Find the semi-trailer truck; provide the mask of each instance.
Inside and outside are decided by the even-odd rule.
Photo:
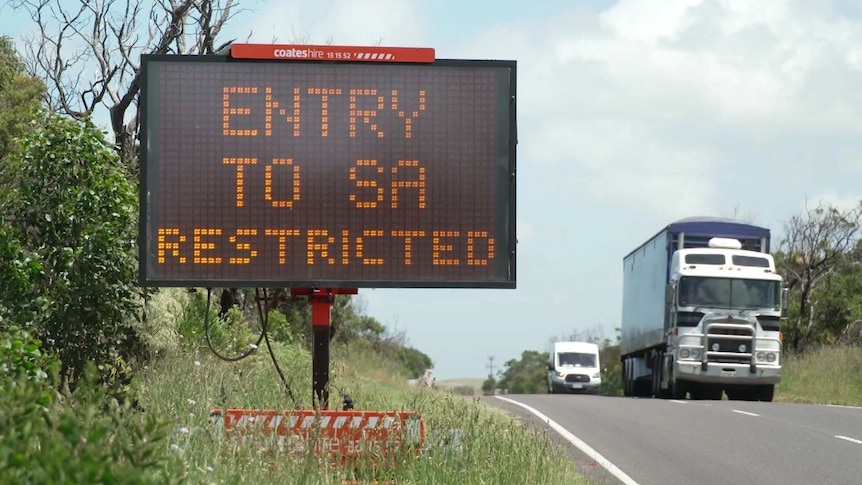
[[[624,396],[706,399],[722,399],[724,392],[729,399],[772,401],[775,387],[782,377],[782,342],[780,323],[787,310],[788,297],[770,251],[770,230],[766,228],[731,219],[711,217],[692,217],[671,223],[624,257],[623,296],[620,349]]]

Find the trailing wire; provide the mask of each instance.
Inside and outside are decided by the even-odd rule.
[[[209,311],[211,300],[212,288],[207,288],[207,298],[204,324],[206,341],[210,349],[219,359],[230,362],[236,362],[244,359],[248,357],[256,351],[259,345],[263,340],[267,330],[265,324],[262,325],[261,333],[256,342],[251,348],[238,356],[232,357],[228,357],[221,354],[215,349],[212,343],[209,328]]]
[[[224,361],[231,362],[238,362],[252,355],[259,347],[262,341],[265,341],[272,361],[277,372],[287,392],[288,396],[293,403],[295,409],[300,409],[298,402],[293,393],[286,379],[284,374],[280,368],[268,337],[268,307],[265,313],[261,306],[261,302],[267,303],[266,289],[264,289],[264,297],[260,298],[259,288],[255,288],[256,300],[259,317],[261,321],[261,331],[255,344],[248,350],[237,356],[231,357],[223,355],[216,350],[211,340],[209,322],[209,311],[211,300],[212,288],[207,288],[207,298],[204,324],[206,341],[209,348],[217,358]]]
[[[293,403],[295,409],[300,409],[298,402],[293,393],[278,363],[270,342],[267,329],[268,327],[268,307],[265,313],[261,307],[261,301],[259,289],[255,287],[256,301],[258,302],[257,307],[264,331],[264,337],[268,351],[274,366],[282,382],[289,397]],[[263,290],[263,298],[264,304],[269,301],[267,296],[266,287]]]

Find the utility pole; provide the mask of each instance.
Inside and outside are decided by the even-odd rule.
[[[494,356],[492,355],[488,357],[489,361],[489,362],[487,366],[489,370],[489,377],[493,377],[494,375]]]

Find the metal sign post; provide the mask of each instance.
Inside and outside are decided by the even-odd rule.
[[[313,329],[312,360],[312,397],[315,408],[328,409],[329,391],[330,338],[331,332],[331,309],[337,294],[347,294],[354,295],[358,293],[358,289],[354,288],[291,288],[291,296],[308,296],[311,307],[311,321]]]

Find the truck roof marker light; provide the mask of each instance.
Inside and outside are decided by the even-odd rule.
[[[735,249],[737,250],[742,249],[742,245],[740,241],[732,238],[714,237],[709,240],[708,245],[709,248],[714,248]]]

